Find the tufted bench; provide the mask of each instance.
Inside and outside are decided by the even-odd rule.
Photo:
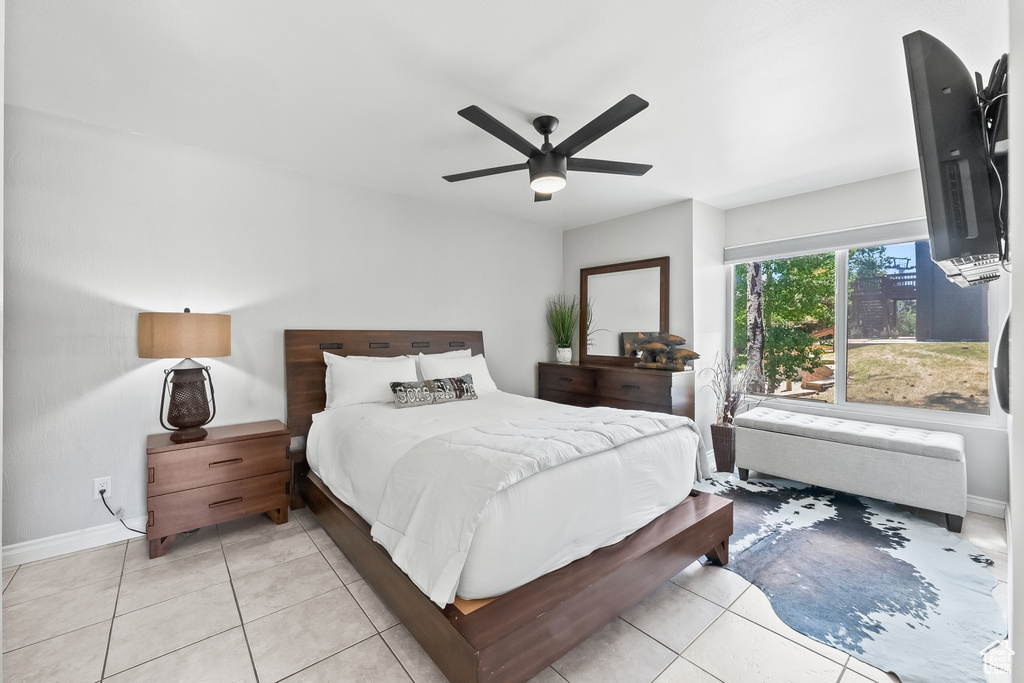
[[[963,436],[954,433],[924,430],[791,412],[758,406],[734,418],[736,462],[741,480],[746,480],[750,469],[836,490],[945,513],[947,529],[959,533],[966,510],[966,467]]]

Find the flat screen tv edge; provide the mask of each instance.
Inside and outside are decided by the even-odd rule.
[[[921,30],[903,37],[908,72],[929,231],[931,259],[946,272],[947,279],[965,288],[999,278],[1007,252],[1005,240],[1007,145],[1005,114],[1005,92],[1006,54],[995,65],[987,88],[982,84],[980,75],[975,79],[954,52],[936,38]]]

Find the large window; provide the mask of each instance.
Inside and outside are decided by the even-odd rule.
[[[962,289],[947,282],[941,270],[930,261],[927,240],[739,264],[735,267],[734,350],[741,363],[760,362],[764,370],[762,391],[776,396],[834,403],[858,403],[982,414],[989,414],[989,367],[987,285]],[[846,333],[837,344],[836,335]]]

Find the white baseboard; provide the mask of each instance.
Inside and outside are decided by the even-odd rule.
[[[127,529],[119,521],[107,524],[34,540],[2,546],[2,566],[5,568],[99,546],[128,539],[141,537],[140,535]],[[146,516],[125,520],[126,525],[143,530],[148,520]]]
[[[967,507],[968,511],[998,518],[1007,518],[1006,512],[1007,502],[971,495],[967,495]]]

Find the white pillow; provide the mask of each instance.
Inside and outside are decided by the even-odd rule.
[[[434,354],[429,354],[432,358],[436,358],[440,357],[447,358],[469,357],[473,354],[471,349],[462,349]],[[418,379],[422,381],[429,379],[434,379],[437,377],[430,377],[423,374],[418,361],[419,356],[423,356],[427,354],[420,353],[417,357],[417,370],[419,374]]]
[[[391,402],[394,398],[389,384],[394,381],[404,382],[417,380],[416,361],[412,356],[384,357],[350,356],[345,357],[325,352],[324,356],[327,367],[325,378],[325,387],[327,396],[326,409],[361,403],[380,402]]]
[[[477,394],[495,392],[499,390],[490,375],[483,355],[457,356],[452,356],[448,354],[421,354],[418,358],[420,370],[424,377],[429,379],[455,377],[470,374]]]

